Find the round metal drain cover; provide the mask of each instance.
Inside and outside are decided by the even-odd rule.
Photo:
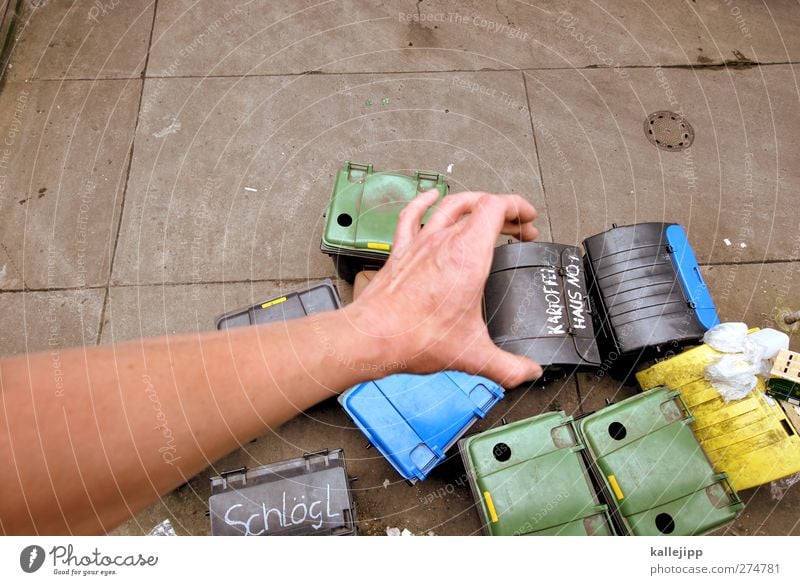
[[[686,149],[694,142],[694,132],[692,127],[686,119],[677,113],[669,111],[658,111],[649,115],[644,122],[644,132],[650,142],[662,150],[673,151],[678,151]]]

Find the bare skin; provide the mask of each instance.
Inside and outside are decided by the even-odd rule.
[[[446,198],[422,230],[419,226],[423,215],[436,199],[435,191],[421,195],[401,213],[391,258],[356,302],[341,310],[289,322],[217,332],[169,336],[107,346],[64,350],[55,361],[51,353],[20,356],[0,361],[0,467],[7,471],[0,485],[0,532],[7,534],[87,534],[104,533],[244,443],[276,427],[311,406],[365,380],[396,370],[423,374],[450,368],[481,374],[509,387],[540,377],[542,369],[533,361],[504,352],[492,344],[482,318],[480,302],[497,235],[504,233],[527,241],[536,238],[535,209],[521,197],[466,192]]]

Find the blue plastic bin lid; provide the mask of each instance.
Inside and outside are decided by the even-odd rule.
[[[696,316],[703,326],[708,329],[719,323],[719,318],[714,303],[707,286],[702,277],[696,257],[688,240],[682,225],[674,224],[666,227],[666,239],[671,249],[670,253],[673,259],[680,282],[688,300],[694,304]]]
[[[447,371],[429,375],[395,374],[382,379],[363,383],[350,389],[340,396],[339,400],[344,409],[369,440],[404,478],[412,483],[425,479],[430,471],[445,458],[445,453],[466,431],[475,421],[482,418],[503,396],[503,388],[488,379],[455,371]]]

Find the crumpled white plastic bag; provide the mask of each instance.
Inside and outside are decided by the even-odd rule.
[[[396,527],[387,527],[386,532],[387,536],[417,536],[406,528],[403,528],[402,531]],[[428,531],[426,536],[435,536],[435,533],[432,531]]]
[[[719,393],[726,402],[741,399],[748,395],[756,386],[758,381],[756,376],[761,372],[760,361],[760,354],[756,357],[749,353],[726,354],[717,361],[706,368],[705,377]]]
[[[153,528],[148,534],[150,536],[176,536],[176,533],[169,519],[166,519],[160,523]]]
[[[737,322],[721,323],[709,329],[704,335],[703,339],[704,343],[716,350],[725,353],[738,353],[743,351],[747,337],[748,328],[745,323]]]
[[[769,371],[769,363],[763,359],[767,349],[747,336],[747,326],[743,323],[721,323],[708,330],[704,336],[704,341],[713,348],[724,353],[718,360],[706,367],[705,378],[719,393],[726,402],[744,398],[757,386],[757,375],[766,376]]]

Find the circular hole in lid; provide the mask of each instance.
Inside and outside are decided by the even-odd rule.
[[[352,223],[352,217],[346,213],[342,213],[337,216],[337,222],[340,226],[345,227],[349,227]]]
[[[493,456],[497,461],[504,462],[510,459],[511,455],[511,448],[506,444],[501,442],[496,444],[493,449]]]
[[[615,421],[610,424],[608,428],[609,435],[616,440],[623,440],[627,435],[627,430],[623,424]]]
[[[675,529],[675,524],[674,520],[672,516],[666,513],[661,513],[656,516],[655,520],[656,528],[663,534],[671,534]]]

